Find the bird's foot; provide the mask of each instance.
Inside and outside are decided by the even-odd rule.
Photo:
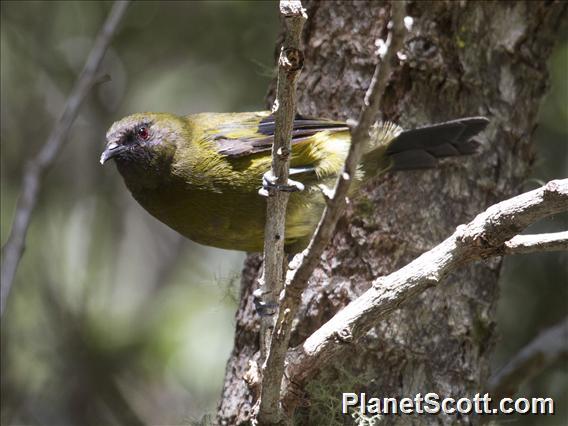
[[[263,293],[259,288],[253,292],[253,302],[256,310],[260,317],[264,317],[273,316],[277,313],[278,304],[271,302],[266,302],[264,299],[264,295],[267,293]]]
[[[269,196],[273,195],[275,191],[290,192],[294,192],[303,191],[305,187],[301,182],[296,181],[289,179],[286,184],[277,184],[276,182],[278,178],[273,175],[272,171],[268,171],[263,175],[262,182],[262,188],[258,191],[261,196],[269,197]]]

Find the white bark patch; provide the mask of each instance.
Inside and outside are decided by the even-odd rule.
[[[504,101],[511,105],[515,104],[516,98],[516,86],[513,74],[508,66],[506,66],[501,68],[500,78],[499,85],[499,90],[501,94]]]
[[[503,19],[497,19],[494,21],[496,24],[493,29],[497,36],[496,39],[502,41],[499,43],[508,53],[514,53],[517,45],[527,32],[526,11],[525,12],[526,4],[519,2],[517,3],[511,3],[511,7],[502,9],[498,9],[499,13],[504,14]],[[507,25],[502,24],[507,21]]]

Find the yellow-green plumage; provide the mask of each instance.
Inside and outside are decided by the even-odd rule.
[[[208,113],[180,117],[170,114],[145,113],[132,115],[114,124],[107,134],[107,148],[100,162],[114,158],[127,186],[137,201],[152,215],[180,233],[198,243],[233,250],[262,251],[266,206],[266,199],[258,195],[264,173],[270,169],[274,121],[268,112],[222,114]],[[332,187],[336,175],[340,172],[350,144],[350,133],[343,123],[319,119],[306,119],[299,116],[295,122],[291,161],[292,178],[301,182],[306,186],[304,191],[291,194],[286,219],[286,245],[289,252],[297,251],[306,245],[323,209],[325,202],[318,185],[322,183]],[[400,132],[398,127],[384,124],[376,129],[364,161],[361,176],[387,169],[395,161],[385,151]]]

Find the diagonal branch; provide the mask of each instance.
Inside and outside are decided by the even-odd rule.
[[[548,328],[518,352],[497,374],[490,378],[488,385],[488,389],[495,399],[514,395],[523,382],[535,376],[545,368],[562,358],[568,359],[568,317],[561,322],[552,327]]]
[[[284,362],[288,347],[293,320],[297,312],[302,293],[307,286],[308,280],[319,261],[325,247],[330,240],[338,220],[343,212],[349,187],[357,169],[364,147],[368,140],[371,126],[374,122],[379,111],[380,101],[391,75],[393,63],[397,60],[397,53],[402,46],[404,35],[403,21],[405,8],[405,2],[393,1],[391,5],[392,15],[392,26],[387,43],[387,48],[382,54],[381,60],[377,66],[366,94],[358,122],[352,132],[351,144],[345,163],[343,171],[338,178],[333,195],[325,209],[314,235],[306,251],[292,262],[301,264],[288,274],[285,287],[265,364],[259,415],[259,420],[263,423],[275,423],[280,420],[279,394],[285,367]],[[288,414],[290,414],[288,407],[284,407]]]
[[[300,264],[288,280],[287,286],[293,293],[301,293],[307,285],[308,280],[319,261],[325,247],[330,240],[336,225],[343,212],[346,202],[346,198],[352,179],[355,174],[365,145],[369,138],[369,131],[376,118],[380,108],[380,101],[391,75],[393,63],[397,60],[397,53],[402,47],[405,32],[403,23],[405,8],[405,3],[401,1],[392,1],[391,5],[392,13],[392,26],[386,46],[387,48],[376,67],[369,87],[364,99],[364,104],[361,110],[358,122],[352,131],[350,148],[345,161],[343,172],[339,176],[333,194],[326,207],[305,255],[300,260]],[[295,258],[294,263],[298,263]]]
[[[360,338],[374,325],[404,304],[429,288],[437,285],[451,272],[464,264],[494,256],[503,254],[503,244],[534,222],[547,216],[568,211],[568,179],[552,181],[540,188],[520,195],[492,206],[467,225],[460,225],[449,238],[401,269],[385,277],[380,277],[374,281],[372,287],[358,298],[354,300],[305,340],[303,344],[289,351],[286,361],[286,371],[283,392],[283,403],[288,407],[294,407],[298,402],[297,389],[301,389],[306,382],[316,374],[320,367],[339,355],[346,346]]]
[[[40,151],[26,166],[22,186],[22,191],[17,204],[10,235],[2,250],[2,256],[0,302],[0,316],[4,313],[7,301],[19,263],[23,254],[27,232],[31,221],[31,217],[37,203],[40,193],[42,178],[53,164],[66,141],[68,134],[82,104],[93,85],[98,80],[98,69],[114,35],[126,11],[129,1],[116,1],[113,6],[97,37],[73,90],[68,98],[62,114]]]

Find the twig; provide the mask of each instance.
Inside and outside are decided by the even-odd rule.
[[[494,398],[500,398],[514,395],[523,382],[535,376],[545,368],[562,358],[568,359],[568,317],[565,320],[546,330],[539,335],[527,345],[520,350],[497,374],[490,378],[488,385],[488,390]]]
[[[531,224],[544,217],[562,212],[568,211],[568,179],[552,181],[538,189],[520,195],[492,206],[467,225],[460,225],[450,237],[403,268],[385,277],[380,277],[374,281],[372,287],[342,310],[305,340],[303,344],[289,351],[286,361],[287,366],[283,388],[282,404],[291,408],[298,404],[296,390],[316,374],[320,367],[339,355],[344,348],[364,335],[372,326],[395,310],[427,289],[440,283],[446,275],[458,267],[473,261],[503,254],[502,245]]]
[[[308,17],[299,0],[280,0],[280,12],[285,28],[285,38],[280,52],[275,107],[275,134],[272,152],[272,168],[268,179],[275,188],[289,186],[289,169],[293,123],[296,111],[296,90],[297,82],[303,63],[303,53],[300,48],[302,29]],[[262,284],[260,288],[263,308],[275,309],[283,284],[285,262],[284,253],[286,209],[290,193],[286,191],[272,190],[268,187],[267,213],[266,217]],[[265,423],[275,423],[279,417],[279,397],[281,376],[274,376],[274,372],[264,365],[262,387],[258,417]],[[261,357],[262,362],[267,358],[275,317],[265,312],[262,318],[260,338]]]
[[[392,64],[397,58],[396,54],[402,46],[404,35],[404,27],[403,23],[405,3],[401,1],[392,1],[391,5],[392,11],[392,28],[390,34],[390,43],[388,43],[386,52],[375,69],[370,85],[365,97],[358,122],[352,132],[350,149],[346,158],[343,171],[339,176],[333,194],[326,207],[312,239],[300,264],[289,279],[285,290],[289,289],[295,293],[301,293],[307,285],[308,280],[320,260],[321,255],[332,235],[346,203],[346,198],[352,179],[355,174],[365,145],[369,138],[369,130],[375,120],[380,108],[380,100],[391,75]]]
[[[504,254],[526,254],[536,252],[541,252],[564,251],[568,250],[568,231],[564,231],[562,232],[550,233],[531,235],[519,235],[514,237],[509,241],[504,244]]]
[[[25,247],[25,242],[32,215],[38,200],[42,178],[52,165],[66,141],[70,129],[77,115],[81,105],[93,85],[98,79],[98,69],[115,32],[126,11],[129,1],[116,1],[113,6],[97,37],[75,86],[66,103],[62,114],[45,143],[36,157],[27,164],[23,178],[22,191],[18,201],[10,234],[8,239],[2,250],[3,263],[1,268],[0,315],[4,313],[9,293],[20,261]]]
[[[264,398],[271,397],[269,403],[272,411],[277,404],[285,366],[284,362],[288,347],[293,320],[297,312],[302,293],[308,284],[308,280],[319,261],[324,248],[330,240],[336,224],[342,213],[346,202],[346,197],[352,178],[355,174],[363,149],[369,138],[369,131],[378,113],[382,95],[391,75],[392,65],[396,58],[396,54],[402,45],[404,37],[404,27],[403,23],[405,3],[401,1],[395,1],[391,3],[392,17],[392,26],[389,36],[388,47],[376,68],[364,100],[358,123],[352,132],[351,143],[343,171],[338,178],[333,196],[326,207],[312,239],[306,251],[295,259],[293,264],[300,262],[300,266],[290,271],[288,275],[274,330],[272,336],[264,370],[270,375],[263,377],[261,407],[266,403]],[[276,416],[268,419],[273,423],[280,417]],[[267,417],[258,417],[266,422]]]

